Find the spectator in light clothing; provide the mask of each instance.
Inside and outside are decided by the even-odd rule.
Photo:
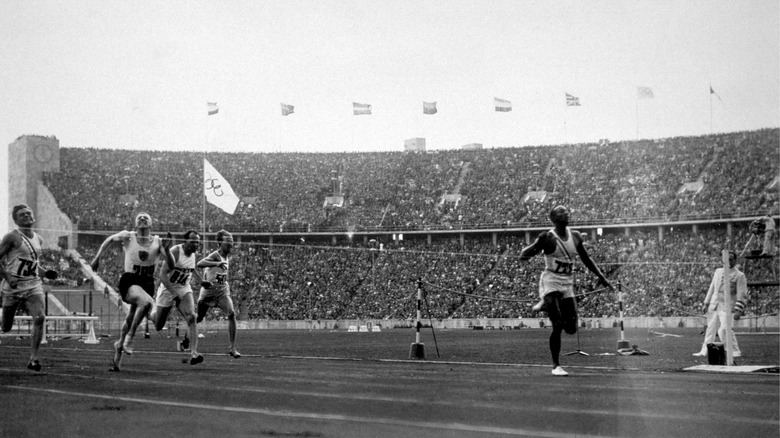
[[[761,256],[773,256],[775,251],[774,252],[774,247],[775,221],[771,216],[772,215],[768,214],[760,219],[764,225],[764,233],[763,246]]]
[[[704,340],[701,350],[693,355],[699,357],[707,356],[707,345],[714,342],[716,333],[723,343],[726,335],[726,318],[732,312],[725,308],[724,280],[724,270],[721,266],[715,270],[707,295],[702,305],[707,311],[707,326]],[[747,285],[746,276],[736,267],[737,255],[735,251],[730,251],[728,260],[729,266],[728,276],[730,284],[730,294],[734,312],[733,318],[737,320],[742,316],[747,298]],[[741,352],[733,330],[729,334],[733,351],[733,357],[741,357]]]

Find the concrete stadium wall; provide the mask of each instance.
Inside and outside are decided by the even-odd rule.
[[[72,221],[59,208],[56,200],[53,195],[43,183],[39,181],[37,185],[37,206],[35,231],[41,235],[44,241],[44,247],[52,249],[75,249],[77,246],[77,233],[74,233],[74,227]],[[63,242],[59,241],[64,238]]]
[[[9,230],[16,227],[11,214],[11,207],[21,203],[29,203],[30,201],[27,196],[27,186],[28,180],[27,176],[28,170],[26,165],[26,161],[28,153],[27,149],[19,146],[18,141],[9,145],[8,150],[8,181],[6,181],[8,193],[8,211],[3,214],[7,214]]]
[[[9,207],[23,202],[33,209],[36,218],[35,231],[43,236],[45,248],[57,249],[60,244],[60,237],[67,237],[67,247],[75,248],[77,243],[73,231],[73,225],[66,215],[60,211],[52,194],[42,183],[42,172],[58,172],[60,167],[60,154],[59,141],[53,136],[49,137],[34,135],[20,137],[8,145],[8,195]],[[9,208],[8,214],[9,222],[9,228],[14,228],[14,222]]]

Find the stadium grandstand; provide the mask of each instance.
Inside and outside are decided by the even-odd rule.
[[[331,153],[210,153],[61,148],[54,137],[25,136],[10,145],[11,177],[19,174],[13,168],[26,168],[26,184],[9,198],[27,200],[44,212],[38,224],[52,245],[45,259],[66,269],[60,287],[82,287],[86,278],[78,259],[90,260],[107,234],[129,227],[137,212],[149,212],[154,219],[153,230],[158,234],[195,229],[209,236],[225,228],[239,238],[231,266],[232,292],[242,321],[321,321],[374,320],[411,321],[415,312],[417,279],[424,284],[430,317],[469,324],[475,319],[514,320],[533,317],[529,307],[538,297],[536,284],[543,260],[520,264],[518,251],[549,225],[547,214],[554,205],[564,204],[573,208],[572,227],[584,232],[592,257],[625,288],[624,310],[627,317],[672,318],[686,324],[703,324],[701,307],[713,269],[721,264],[720,251],[726,247],[750,254],[759,247],[748,225],[760,216],[780,214],[780,133],[777,128],[689,137],[549,146],[420,152]],[[776,258],[751,271],[753,282],[748,315],[776,325],[779,303]],[[217,168],[242,200],[232,216],[203,201],[202,165],[204,157]],[[583,318],[611,318],[617,314],[617,300],[603,291],[585,272],[576,279]],[[113,286],[119,271],[104,275],[106,283]],[[78,256],[67,259],[63,248]],[[46,216],[57,216],[57,221],[44,222]]]

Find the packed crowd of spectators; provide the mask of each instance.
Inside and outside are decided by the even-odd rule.
[[[581,223],[621,223],[719,217],[733,215],[762,215],[778,203],[780,149],[778,129],[703,136],[596,144],[492,149],[474,151],[452,150],[417,153],[389,152],[357,153],[209,153],[205,155],[243,200],[233,216],[207,204],[205,210],[207,228],[252,232],[435,229],[527,226],[546,222],[546,213],[553,205],[566,204],[574,208]],[[44,182],[58,200],[59,206],[82,230],[115,230],[125,228],[138,211],[147,211],[168,229],[202,228],[204,209],[202,193],[202,154],[190,152],[134,151],[62,148],[59,173],[44,173]],[[326,196],[341,195],[345,203],[341,207],[325,206]],[[681,190],[686,183],[698,183],[694,191]]]
[[[458,236],[437,235],[430,243],[421,237],[375,242],[354,242],[334,244],[327,240],[292,240],[275,244],[242,239],[232,253],[229,278],[234,302],[241,318],[278,320],[413,319],[416,314],[417,287],[421,285],[425,293],[425,314],[437,319],[458,318],[533,318],[529,307],[538,300],[538,279],[544,263],[541,256],[522,263],[518,255],[525,242],[525,234],[507,233],[498,237],[495,246],[490,235],[470,234],[461,244]],[[657,230],[634,229],[629,235],[617,232],[596,237],[586,234],[586,248],[610,279],[621,284],[625,316],[700,316],[702,303],[715,268],[721,265],[721,250],[744,248],[750,236],[747,226],[734,228],[732,239],[727,238],[725,225],[715,225],[694,231],[692,227],[668,229],[660,240]],[[619,309],[617,295],[607,291],[579,262],[574,273],[581,317],[616,317]],[[753,288],[748,309],[750,315],[776,314],[780,308],[776,289]],[[121,273],[121,247],[112,244],[104,258],[100,273],[109,284],[115,284]],[[772,272],[771,260],[739,260],[750,281],[777,278],[776,266]],[[100,243],[99,239],[85,238],[80,252],[85,259],[90,260]],[[79,282],[82,275],[71,262],[60,281]],[[53,252],[47,254],[46,263],[68,265]],[[214,311],[208,318],[224,317]]]
[[[378,242],[333,243],[329,236],[306,235],[306,241],[280,236],[274,246],[243,237],[233,256],[231,279],[234,300],[243,318],[296,319],[412,318],[415,313],[418,278],[426,292],[427,309],[434,318],[528,317],[530,307],[536,300],[541,257],[521,264],[518,255],[525,242],[525,234],[510,229],[546,225],[550,206],[564,203],[573,209],[573,225],[628,223],[759,216],[773,209],[777,215],[780,156],[778,128],[750,132],[613,143],[420,153],[208,153],[207,158],[243,199],[234,216],[206,204],[206,231],[225,229],[235,232],[286,232],[505,228],[495,245],[489,235],[466,232],[464,245],[456,235],[438,235],[429,243],[423,235]],[[81,235],[79,251],[89,261],[108,230],[127,229],[138,211],[151,212],[154,230],[203,229],[202,154],[184,152],[128,151],[62,148],[60,172],[44,174],[44,182],[79,230],[98,230],[95,235]],[[725,241],[725,226],[714,225],[694,233],[691,228],[672,227],[660,241],[656,230],[609,233],[586,242],[593,257],[614,278],[620,280],[626,293],[624,309],[627,316],[697,316],[722,248],[741,249],[750,236],[746,229],[735,229],[732,241]],[[576,276],[583,317],[616,316],[618,302],[580,268]],[[120,248],[113,248],[101,270],[109,284],[120,276]],[[55,251],[45,263],[59,263],[67,274],[59,281],[74,285],[84,280],[75,265],[61,260]],[[760,313],[778,312],[777,294],[761,303]],[[325,206],[325,198],[336,194],[345,200],[343,207]],[[685,183],[696,183],[693,190],[682,190]]]

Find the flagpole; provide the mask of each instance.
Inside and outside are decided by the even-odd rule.
[[[202,195],[202,229],[203,249],[204,253],[207,249],[207,245],[208,241],[206,233],[206,201],[205,182],[204,178],[205,174],[205,165],[207,154],[209,147],[211,124],[210,115],[207,115],[207,135],[205,145],[203,152],[203,157],[201,177]]]
[[[206,152],[204,150],[203,158],[201,175],[202,175],[201,181],[202,189],[202,225],[203,247],[203,251],[206,251],[207,247],[206,224],[206,203],[205,182],[204,178],[205,170]]]
[[[131,113],[130,132],[130,148],[133,149],[134,145],[134,128],[136,116],[136,111],[138,108],[137,106],[133,106]]]
[[[712,91],[711,82],[710,85],[709,101],[710,113],[710,133],[713,134],[713,118],[712,99]]]
[[[357,149],[355,143],[355,132],[357,128],[358,124],[356,120],[357,118],[354,113],[354,106],[353,108],[353,115],[352,120],[354,121],[350,123],[351,127],[350,131],[351,137],[351,148],[353,152],[357,151]]]

